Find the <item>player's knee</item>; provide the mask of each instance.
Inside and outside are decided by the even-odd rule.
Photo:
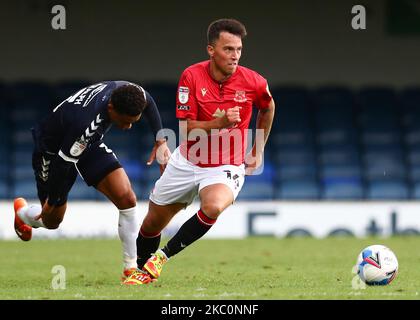
[[[201,208],[201,209],[205,215],[212,219],[217,219],[218,217],[223,211],[225,209],[224,206],[218,203],[202,203]]]
[[[135,207],[137,203],[137,200],[136,196],[134,192],[131,188],[128,188],[124,190],[121,190],[119,194],[118,194],[116,206],[121,210]]]

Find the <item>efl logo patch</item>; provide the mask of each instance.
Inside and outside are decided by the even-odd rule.
[[[73,145],[70,150],[70,153],[71,155],[76,157],[83,153],[83,152],[86,148],[87,144],[87,142],[80,139],[81,140],[76,141]]]
[[[177,108],[178,110],[183,111],[188,111],[190,110],[190,106],[184,105],[178,105]]]
[[[189,96],[189,89],[188,87],[184,87],[180,86],[178,92],[178,98],[180,102],[180,103],[184,104],[188,102]]]

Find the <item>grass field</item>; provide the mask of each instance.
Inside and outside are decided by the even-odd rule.
[[[118,239],[96,240],[36,240],[26,243],[15,241],[0,241],[1,262],[0,285],[0,299],[49,299],[53,300],[70,299],[166,299],[198,299],[202,300],[225,299],[257,300],[262,299],[337,299],[341,300],[356,299],[419,299],[420,283],[420,237],[383,238],[360,239],[352,238],[330,238],[326,239],[298,238],[281,239],[273,238],[250,238],[242,240],[200,240],[169,261],[165,268],[159,281],[150,285],[131,287],[121,286],[119,280],[121,269],[121,254],[120,243]],[[352,288],[352,268],[361,249],[371,244],[384,244],[393,249],[399,259],[400,271],[393,283],[384,287],[369,287],[357,290]],[[52,285],[55,274],[51,271],[55,265],[64,266],[66,274],[65,289],[53,290]]]

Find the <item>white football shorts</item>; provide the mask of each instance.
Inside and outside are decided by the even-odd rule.
[[[229,187],[232,191],[234,200],[236,199],[243,185],[245,177],[245,168],[244,164],[239,166],[231,165],[223,165],[216,167],[200,167],[193,164],[181,155],[179,146],[172,154],[164,172],[160,178],[155,184],[155,186],[150,195],[149,199],[157,205],[164,205],[176,203],[185,203],[187,206],[192,203],[201,190],[207,186],[220,183]]]

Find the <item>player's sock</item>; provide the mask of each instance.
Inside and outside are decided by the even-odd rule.
[[[137,260],[136,239],[139,231],[140,223],[140,218],[137,212],[137,206],[132,208],[127,209],[119,210],[118,233],[123,247],[123,259],[124,269],[137,268]]]
[[[24,223],[31,226],[35,228],[42,227],[46,228],[45,227],[41,218],[42,206],[38,204],[33,204],[35,205],[31,205],[21,208],[17,213],[18,215]]]
[[[184,223],[174,237],[169,240],[167,244],[162,250],[168,258],[176,254],[192,243],[200,238],[213,226],[217,219],[212,219],[205,215],[201,209],[197,213]]]
[[[145,232],[141,227],[138,235],[136,243],[137,243],[137,263],[140,270],[149,258],[150,258],[151,254],[155,252],[158,248],[160,243],[161,237],[161,233],[155,234]]]

